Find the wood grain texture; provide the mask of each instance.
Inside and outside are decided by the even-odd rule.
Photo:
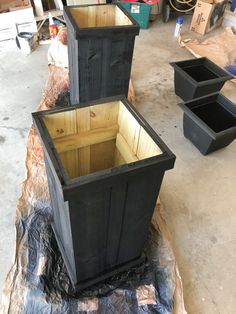
[[[124,138],[120,133],[118,133],[116,139],[116,147],[117,147],[119,152],[127,164],[128,163],[129,163],[137,161],[138,159],[136,155],[132,150]]]
[[[158,146],[142,127],[140,129],[140,133],[138,145],[137,150],[137,156],[139,159],[143,159],[155,156],[162,154],[162,151]]]
[[[118,125],[114,125],[114,126],[96,129],[75,134],[58,138],[54,140],[54,143],[57,150],[60,153],[76,149],[85,147],[103,142],[109,141],[116,138],[117,133],[118,129]]]
[[[138,122],[132,115],[126,107],[121,103],[120,104],[118,120],[119,128],[119,132],[123,137],[129,146],[133,153],[134,155],[135,153],[136,156],[139,139],[140,133],[140,128],[141,128]]]

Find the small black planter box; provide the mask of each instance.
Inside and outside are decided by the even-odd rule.
[[[79,106],[34,113],[33,117],[44,147],[45,161],[52,206],[53,210],[53,228],[61,251],[71,279],[75,286],[80,289],[104,279],[139,262],[147,235],[156,201],[165,171],[174,167],[175,157],[142,117],[126,99],[108,98],[94,105],[90,103]]]
[[[220,91],[226,81],[234,78],[229,73],[219,67],[211,61],[204,57],[205,58],[200,58],[182,61],[170,64],[175,68],[174,77],[175,93],[184,100],[186,101]]]
[[[180,106],[184,111],[183,126],[184,132],[184,136],[190,140],[200,151],[204,155],[229,145],[236,137],[236,106],[221,94],[218,93],[196,99],[180,104]]]
[[[76,104],[111,96],[122,95],[127,95],[129,83],[132,60],[135,38],[139,33],[139,26],[135,21],[119,4],[115,5],[93,5],[64,7],[64,14],[68,29],[69,76],[70,80],[70,87],[71,103]]]

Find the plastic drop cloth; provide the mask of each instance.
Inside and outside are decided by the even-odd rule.
[[[43,157],[43,151],[36,130],[32,127],[29,134],[26,159],[27,177],[23,184],[21,196],[19,200],[16,212],[16,244],[14,261],[6,279],[1,310],[3,314],[15,314],[19,313],[30,314],[34,313],[47,314],[100,313],[104,314],[155,313],[166,314],[171,313],[186,314],[184,307],[182,284],[174,254],[171,245],[170,235],[162,215],[163,208],[159,202],[157,203],[145,249],[147,258],[145,263],[115,276],[100,284],[76,294],[71,284],[60,252],[50,224],[52,216]],[[48,81],[38,110],[45,110],[57,105],[68,105],[68,69],[51,65]]]

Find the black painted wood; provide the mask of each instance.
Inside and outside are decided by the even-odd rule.
[[[87,103],[75,106],[34,113],[33,118],[43,144],[48,181],[53,213],[53,228],[69,274],[74,285],[80,289],[97,282],[139,263],[147,236],[156,200],[158,196],[163,177],[166,170],[173,168],[175,160],[175,156],[130,103],[124,98],[114,98],[102,99],[95,103],[103,103],[120,100],[132,114],[139,123],[162,150],[163,154],[110,169],[104,170],[73,179],[68,178],[63,168],[50,136],[42,120],[45,115],[74,110],[79,107],[86,107]]]
[[[117,95],[128,95],[128,90],[132,61],[135,38],[139,33],[139,26],[119,4],[115,4],[132,20],[132,25],[101,27],[79,28],[70,12],[70,7],[64,7],[64,16],[67,24],[68,32],[68,46],[69,68],[70,90],[70,99],[72,104],[77,104],[79,103]]]

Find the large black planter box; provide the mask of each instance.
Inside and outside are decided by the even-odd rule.
[[[183,126],[184,136],[190,140],[200,151],[204,155],[229,145],[236,137],[236,106],[224,96],[218,93],[196,99],[180,104],[180,106],[184,111]]]
[[[139,26],[131,16],[118,4],[116,5],[109,4],[105,5],[93,5],[64,7],[64,15],[68,29],[69,76],[70,82],[70,87],[71,103],[76,104],[111,96],[122,95],[127,96],[130,76],[135,37],[139,32]]]
[[[53,228],[70,277],[75,286],[80,289],[104,279],[139,262],[147,235],[156,201],[165,171],[174,167],[175,157],[163,142],[131,104],[124,98],[108,98],[95,104],[89,103],[78,106],[74,106],[34,113],[33,117],[44,147],[45,160],[49,189],[53,211]]]
[[[175,93],[184,100],[186,101],[220,91],[226,81],[231,79],[234,77],[205,57],[202,58],[192,59],[178,62],[170,64],[174,67],[174,79]]]

